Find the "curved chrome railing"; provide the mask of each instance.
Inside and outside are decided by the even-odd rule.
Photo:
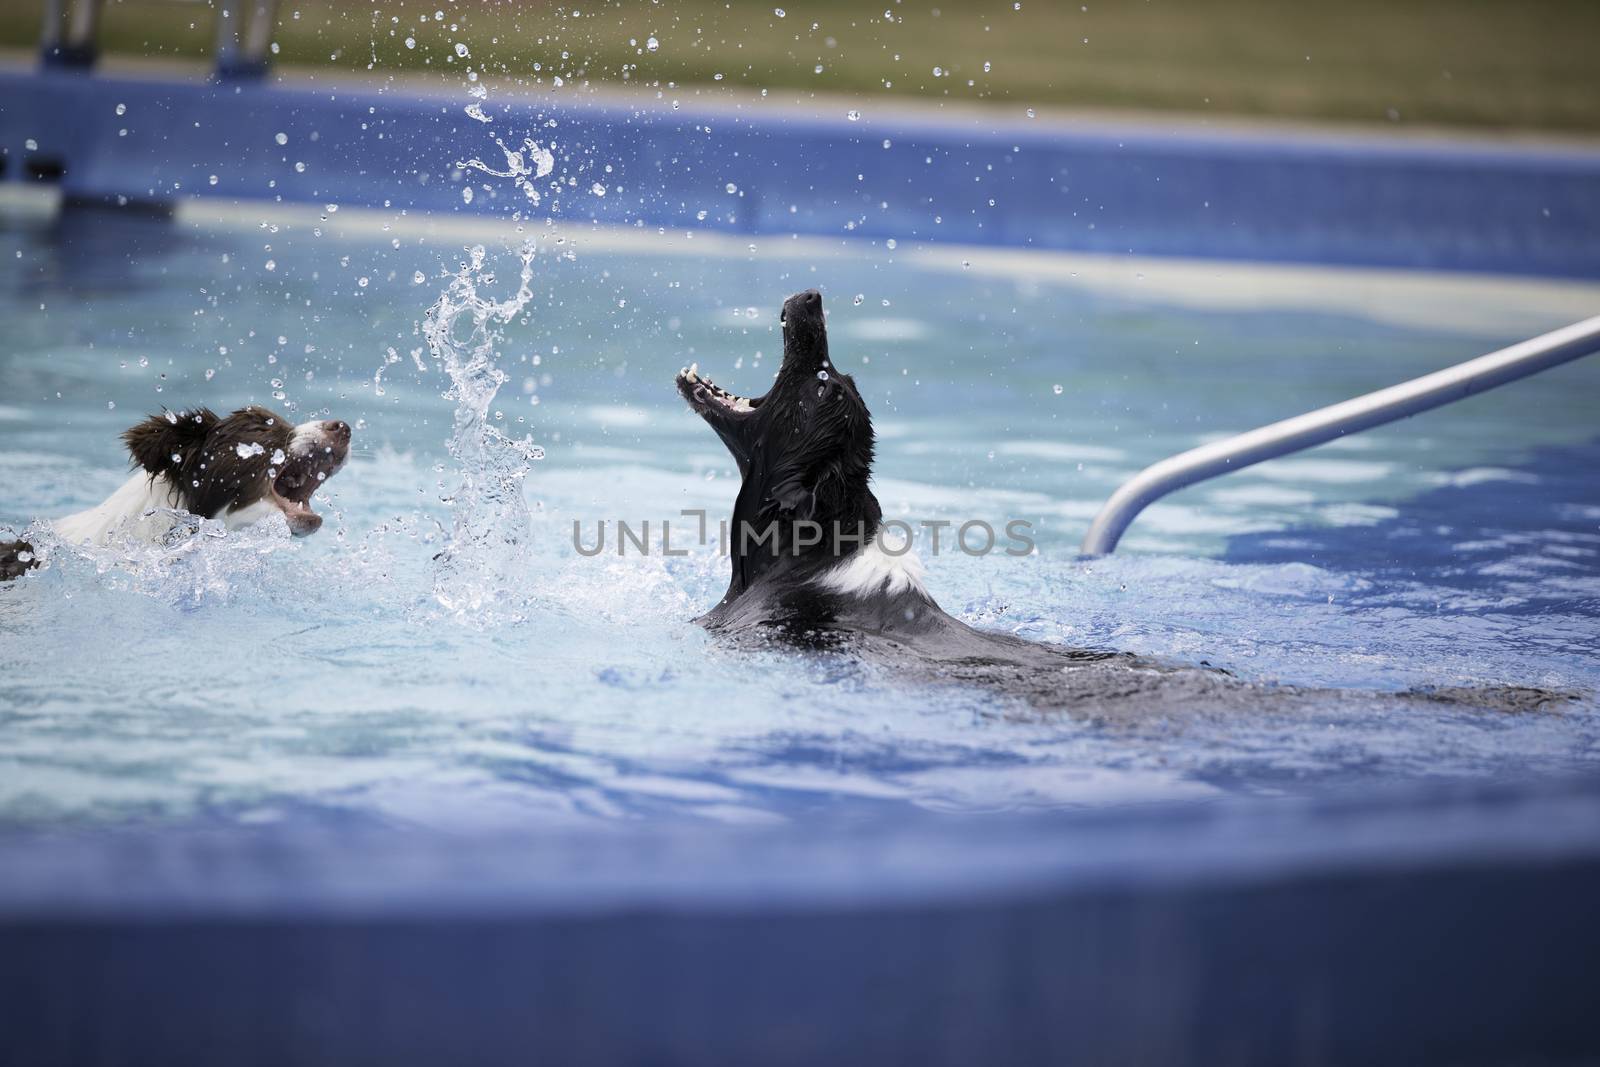
[[[1144,508],[1163,496],[1194,483],[1467,398],[1600,350],[1600,315],[1437,372],[1184,452],[1148,467],[1116,489],[1091,524],[1081,548],[1083,554],[1092,556],[1110,554],[1129,525]]]

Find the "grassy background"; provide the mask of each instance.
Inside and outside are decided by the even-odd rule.
[[[589,81],[667,87],[712,84],[739,88],[859,94],[867,98],[884,95],[985,104],[1013,110],[1081,107],[1173,110],[1197,113],[1600,132],[1600,0],[1095,0],[1080,2],[935,0],[770,0],[760,3],[701,0],[572,0],[560,3],[501,0],[283,0],[277,40],[280,63],[360,70],[434,72],[458,80],[466,66],[548,87],[557,75],[570,87]],[[108,52],[197,58],[210,54],[215,6],[202,0],[108,0],[102,42]],[[43,0],[0,0],[0,44],[33,47]],[[467,45],[469,61],[455,56],[455,43]]]

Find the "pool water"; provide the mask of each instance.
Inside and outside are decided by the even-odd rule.
[[[93,213],[53,218],[13,205],[0,231],[0,523],[16,529],[99,502],[127,477],[119,431],[161,406],[269,404],[297,418],[340,417],[357,426],[354,458],[316,497],[327,525],[301,542],[274,526],[167,547],[76,552],[44,543],[50,566],[0,590],[0,824],[14,826],[331,821],[448,828],[611,826],[654,820],[757,824],[1301,794],[1399,779],[1534,777],[1593,770],[1600,751],[1600,433],[1594,419],[1600,360],[1581,361],[1463,404],[1192,488],[1148,510],[1112,559],[1079,560],[1075,549],[1091,516],[1120,481],[1150,462],[1202,442],[1433,370],[1593,312],[1600,288],[1524,281],[1035,256],[954,248],[537,228],[529,301],[499,332],[492,359],[507,377],[488,410],[491,427],[544,449],[521,483],[530,517],[492,567],[451,554],[463,463],[447,449],[457,403],[422,331],[424,316],[475,243],[487,248],[479,288],[505,299],[516,291],[516,232],[366,214],[184,208],[173,221]],[[1038,551],[1025,557],[922,552],[930,589],[946,609],[976,625],[1046,640],[1205,661],[1256,679],[1367,690],[1466,684],[1543,685],[1587,694],[1563,711],[1518,715],[1433,705],[1268,711],[1118,724],[1033,712],[981,690],[916,684],[837,657],[722,647],[689,621],[721,596],[726,566],[713,549],[678,540],[684,508],[726,516],[738,483],[728,455],[672,390],[672,373],[691,361],[734,392],[762,393],[779,359],[778,304],[811,285],[825,291],[835,363],[855,376],[879,431],[876,490],[890,518],[1031,523]],[[678,556],[577,552],[572,528],[619,521],[672,520]]]

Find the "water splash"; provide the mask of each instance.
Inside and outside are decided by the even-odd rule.
[[[518,317],[531,299],[533,242],[521,246],[519,285],[515,295],[500,301],[482,292],[496,283],[482,245],[473,246],[435,304],[427,310],[422,330],[432,354],[452,382],[445,396],[456,401],[453,434],[447,449],[459,468],[460,484],[446,499],[453,521],[444,547],[435,559],[434,598],[459,620],[485,622],[518,600],[514,592],[524,546],[530,539],[530,515],[522,484],[533,462],[543,458],[543,451],[529,439],[509,439],[491,424],[489,407],[507,376],[496,362],[501,327]]]
[[[500,138],[496,137],[495,142],[505,156],[505,170],[499,170],[475,157],[456,164],[458,168],[477,171],[490,176],[513,179],[516,187],[522,190],[534,206],[541,202],[541,194],[533,183],[549,175],[554,168],[555,160],[553,152],[530,138],[524,138],[521,151],[509,149]],[[480,121],[488,121],[487,116]]]
[[[282,514],[274,514],[254,524],[230,532],[221,520],[202,518],[181,509],[160,508],[152,517],[165,528],[153,539],[132,528],[114,533],[104,544],[72,544],[61,540],[47,521],[32,525],[25,536],[38,548],[44,567],[80,574],[85,566],[94,570],[103,589],[123,589],[178,608],[195,609],[210,603],[225,603],[272,585],[272,573],[282,568],[268,559],[280,553],[295,553],[301,549]]]

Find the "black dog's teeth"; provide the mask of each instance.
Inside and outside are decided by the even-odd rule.
[[[703,393],[721,401],[727,406],[736,407],[741,404],[747,404],[746,399],[730,392],[715,384],[712,380],[699,376],[698,364],[695,363],[679,370],[679,378],[695,387],[695,393],[698,398]]]

